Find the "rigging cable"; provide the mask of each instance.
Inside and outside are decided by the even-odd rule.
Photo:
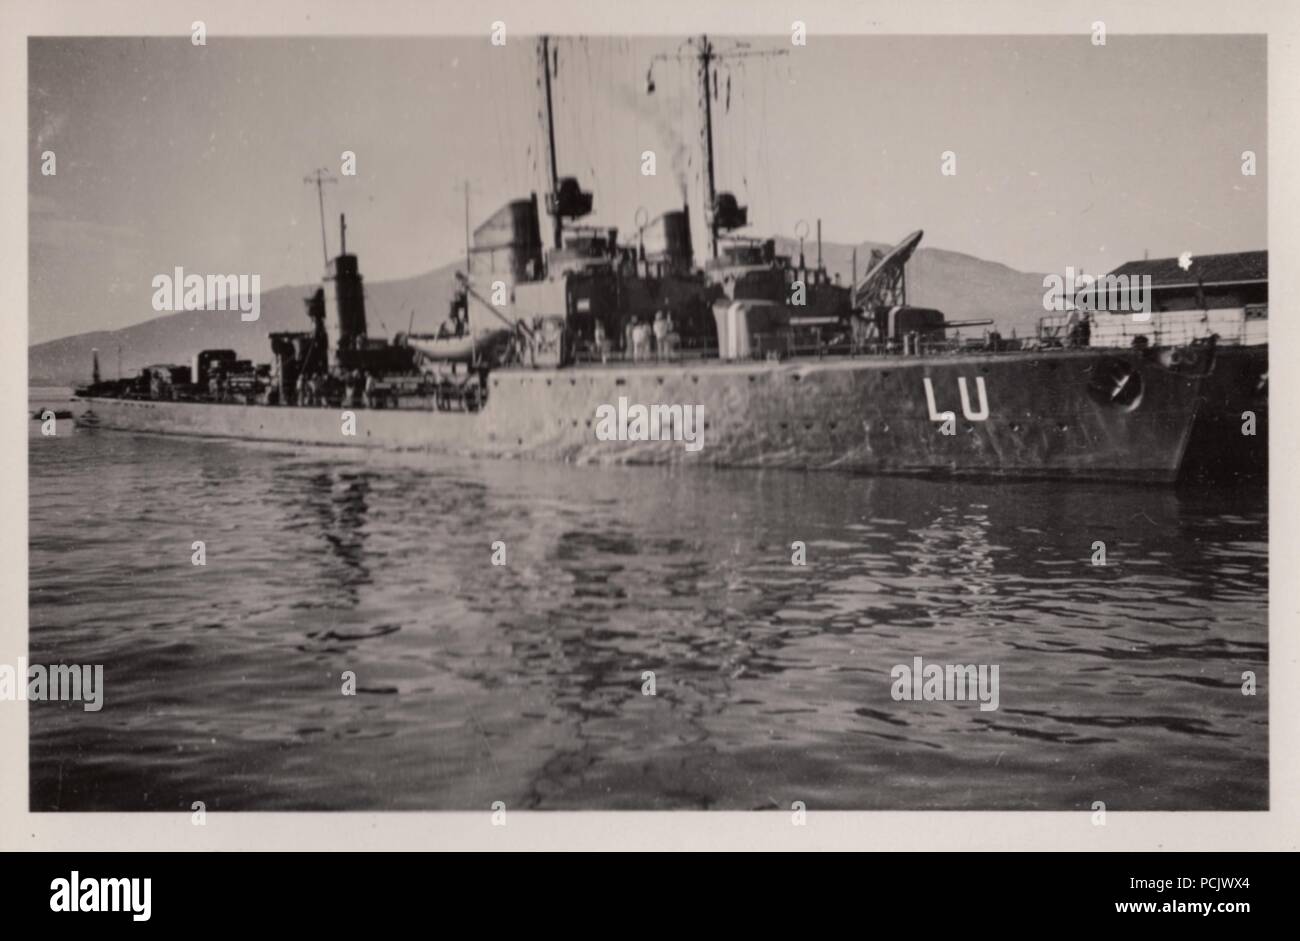
[[[628,87],[633,97],[632,119],[635,126],[636,151],[638,155],[645,146],[645,140],[640,108],[636,106],[636,97],[638,93],[637,79],[639,68],[634,56],[630,39],[626,39],[626,52],[625,59],[628,65],[629,73],[629,80]],[[634,206],[643,203],[643,195],[641,191],[642,180],[639,171],[639,156],[638,159],[638,171],[634,178],[636,184],[634,198]]]
[[[584,37],[582,41],[584,50],[584,62],[587,75],[588,103],[590,144],[586,154],[591,180],[591,184],[594,190],[597,176],[594,164],[598,161],[601,135],[597,133],[596,104],[596,90],[599,86],[595,80],[593,73],[592,53],[588,39]]]
[[[493,63],[494,56],[489,54],[483,80],[487,83],[486,95],[488,106],[493,114],[493,127],[497,140],[497,151],[498,155],[504,154],[502,136],[499,121],[499,111],[496,105],[496,90],[492,79]],[[505,172],[510,172],[506,167]]]
[[[584,37],[584,46],[586,57],[589,121],[589,125],[592,141],[587,155],[592,191],[598,191],[597,182],[599,178],[595,167],[600,161],[604,135],[598,133],[597,112],[598,84],[600,51],[598,46],[594,54],[588,40]]]
[[[746,91],[748,80],[746,67],[742,59],[739,68],[740,77],[739,90],[742,131],[741,166],[742,185],[747,203],[751,202],[748,186],[748,174],[749,140],[748,130],[749,126],[749,108]]]
[[[729,150],[727,137],[724,132],[725,126],[724,116],[715,105],[713,115],[713,124],[712,131],[715,162],[715,190],[722,190],[726,188],[729,178]],[[722,66],[716,60],[712,77],[713,85],[713,100],[717,101],[717,93],[718,73]]]

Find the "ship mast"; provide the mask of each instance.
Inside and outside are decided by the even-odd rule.
[[[549,37],[544,34],[539,41],[539,59],[542,72],[545,95],[545,110],[547,126],[547,135],[549,166],[549,185],[553,200],[558,198],[559,187],[552,96]],[[553,234],[556,249],[562,248],[562,234],[563,220],[558,212],[553,214]]]
[[[717,192],[715,175],[712,110],[713,64],[718,61],[751,57],[769,57],[787,54],[785,50],[750,51],[745,43],[736,43],[731,50],[719,51],[712,43],[706,34],[688,39],[683,45],[693,51],[674,55],[658,54],[651,58],[647,79],[647,93],[654,93],[653,68],[656,62],[669,60],[686,61],[692,59],[698,64],[702,100],[704,112],[702,133],[705,161],[705,217],[709,228],[711,256],[716,259],[718,255],[718,233],[721,228],[716,211]]]
[[[711,256],[717,259],[717,228],[714,218],[714,210],[716,195],[712,123],[710,66],[714,56],[714,48],[706,35],[702,35],[699,40],[698,55],[701,84],[704,106],[704,136],[706,167],[706,218],[709,223]]]
[[[329,267],[329,259],[326,238],[323,202],[323,183],[335,183],[339,181],[330,175],[329,171],[322,168],[318,168],[304,178],[304,183],[314,184],[318,191],[318,198],[320,213],[320,220],[323,252],[325,265]]]

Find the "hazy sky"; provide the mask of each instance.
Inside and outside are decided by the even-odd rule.
[[[316,193],[301,178],[322,165],[341,180],[325,189],[330,251],[338,251],[337,213],[349,216],[349,241],[368,280],[412,276],[453,260],[464,252],[463,181],[469,180],[474,226],[506,200],[545,188],[536,52],[532,39],[514,36],[504,48],[473,39],[209,39],[205,48],[177,38],[33,39],[30,44],[30,341],[149,320],[152,277],[178,266],[199,274],[261,274],[262,289],[317,280],[323,270]],[[1128,259],[1266,248],[1266,63],[1263,37],[1111,37],[1097,48],[1086,33],[1073,37],[817,37],[801,49],[782,39],[752,40],[750,50],[787,50],[782,57],[742,59],[721,70],[714,109],[718,188],[734,190],[749,207],[753,234],[793,234],[798,221],[821,219],[828,242],[892,241],[923,227],[926,245],[978,255],[1025,271],[1060,272],[1067,264],[1105,272]],[[676,53],[681,39],[560,39],[556,86],[560,170],[596,193],[595,222],[631,230],[639,207],[653,215],[681,204],[681,175],[699,226],[702,158],[696,72],[689,63],[655,63],[656,94],[646,95],[646,72],[655,53]],[[658,153],[658,176],[641,176],[641,152]],[[1243,150],[1258,153],[1258,176],[1241,175]],[[357,154],[357,177],[338,173],[345,149]],[[40,175],[41,153],[57,154],[57,176]],[[942,152],[956,153],[957,176],[940,175]]]

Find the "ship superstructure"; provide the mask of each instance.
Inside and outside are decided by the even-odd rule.
[[[1254,456],[1242,466],[1262,466],[1267,432],[1244,444],[1226,435],[1248,385],[1258,395],[1257,359],[1225,357],[1219,333],[1124,342],[1098,317],[1052,320],[1029,342],[1005,339],[992,330],[976,341],[955,337],[954,328],[992,325],[989,319],[950,321],[938,310],[908,305],[906,268],[923,235],[913,232],[890,251],[875,253],[849,285],[838,284],[822,266],[820,222],[815,265],[777,252],[775,240],[743,236],[749,213],[730,192],[714,190],[711,120],[705,114],[707,259],[696,264],[689,205],[674,207],[640,225],[626,243],[614,227],[586,224],[596,198],[573,176],[560,176],[552,108],[553,46],[547,37],[537,43],[548,138],[548,191],[511,200],[474,230],[446,321],[435,334],[370,335],[359,261],[347,251],[346,221],[340,216],[340,253],[329,262],[325,282],[306,302],[310,329],[271,335],[274,362],[261,368],[235,358],[232,351],[201,351],[189,369],[159,367],[143,381],[98,382],[82,391],[99,426],[149,431],[595,462],[676,462],[734,466],[833,468],[882,473],[934,473],[1173,481],[1207,442]],[[594,431],[596,413],[617,403],[671,410],[688,404],[702,410],[705,447],[688,452],[673,440],[603,440]],[[689,43],[709,108],[710,65],[721,54],[705,36]],[[355,434],[341,434],[338,409],[355,410]],[[1162,304],[1176,306],[1174,291],[1163,293]]]

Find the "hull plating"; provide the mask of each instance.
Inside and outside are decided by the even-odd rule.
[[[345,435],[342,410],[92,398],[88,402],[93,421],[102,427],[134,431],[597,463],[659,463],[845,470],[882,473],[1084,478],[1171,481],[1178,477],[1202,398],[1200,377],[1167,370],[1135,352],[1086,351],[913,358],[847,358],[778,363],[612,366],[546,370],[500,370],[490,375],[488,402],[480,413],[355,409],[355,435]],[[630,404],[692,406],[701,409],[703,447],[691,453],[680,440],[638,441],[597,439],[597,407],[617,404],[621,396]]]
[[[1240,476],[1264,476],[1268,469],[1268,345],[1247,346],[1221,347],[1217,352],[1212,370],[1203,383],[1197,417],[1185,462],[1184,473],[1221,481]]]

